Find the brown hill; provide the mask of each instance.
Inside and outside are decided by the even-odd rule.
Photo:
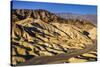
[[[62,54],[66,54],[70,55],[70,53],[75,53],[75,56],[73,55],[68,58],[66,57],[66,61],[63,62],[80,62],[91,61],[95,61],[96,59],[96,51],[93,51],[97,49],[95,48],[93,48],[94,42],[96,39],[96,27],[89,21],[83,20],[85,21],[81,21],[77,19],[64,19],[59,17],[52,13],[45,10],[40,9],[36,10],[20,9],[15,9],[13,10],[12,11],[12,29],[11,34],[12,58],[12,65],[14,65],[18,64],[22,62],[25,62],[33,58],[39,57],[44,56],[42,57],[49,56],[54,56]],[[90,46],[92,49],[91,50],[87,48],[87,52],[82,53],[81,51],[79,50],[84,50],[86,46]],[[79,53],[75,52],[76,51],[80,51]],[[36,64],[39,64],[39,62],[36,62]],[[58,60],[56,61],[55,59],[55,62],[58,62]],[[52,63],[48,61],[47,63]],[[95,46],[96,48],[96,43]],[[61,61],[60,59],[59,62]],[[33,64],[35,63],[34,61]],[[53,57],[52,59],[54,59]],[[88,52],[90,53],[87,53]]]

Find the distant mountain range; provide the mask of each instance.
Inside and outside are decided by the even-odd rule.
[[[91,22],[96,26],[97,26],[97,15],[95,14],[81,14],[69,13],[56,13],[56,15],[61,17],[65,19],[74,19],[87,20]]]

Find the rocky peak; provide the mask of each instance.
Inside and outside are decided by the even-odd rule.
[[[28,17],[32,17],[34,19],[40,19],[45,22],[48,22],[55,21],[59,20],[59,17],[58,17],[54,14],[46,10],[40,9],[35,10],[21,9],[14,9],[12,12],[13,18],[12,16],[13,20],[13,21],[22,20],[27,18]]]

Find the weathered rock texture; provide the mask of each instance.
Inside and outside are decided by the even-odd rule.
[[[96,30],[96,26],[94,25],[89,21],[77,19],[64,19],[57,16],[56,15],[56,14],[51,13],[45,10],[40,9],[36,10],[19,9],[15,9],[13,10],[12,11],[12,22],[11,39],[11,47],[12,51],[11,56],[12,54],[11,63],[12,65],[16,65],[29,60],[36,57],[47,56],[56,56],[56,55],[68,53],[69,54],[74,52],[75,54],[75,50],[84,50],[86,46],[90,46],[94,44],[96,46],[97,45],[93,42],[96,41],[96,35],[97,37]],[[90,50],[86,53],[80,54],[82,55],[76,54],[76,56],[72,56],[69,58],[65,57],[67,58],[65,62],[80,62],[93,61],[97,60],[97,56],[96,49],[94,46],[94,49],[92,50]],[[60,60],[57,62],[54,63],[58,63]],[[37,61],[36,59],[35,61]],[[33,63],[34,65],[34,62]]]

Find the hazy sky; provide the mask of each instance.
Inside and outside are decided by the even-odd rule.
[[[12,4],[12,8],[15,9],[43,9],[56,13],[60,13],[58,12],[65,13],[73,13],[86,14],[97,14],[97,6],[91,5],[79,5],[71,4],[67,4],[53,3],[39,2],[32,2],[28,1],[30,2],[22,1],[15,1],[13,0]]]

